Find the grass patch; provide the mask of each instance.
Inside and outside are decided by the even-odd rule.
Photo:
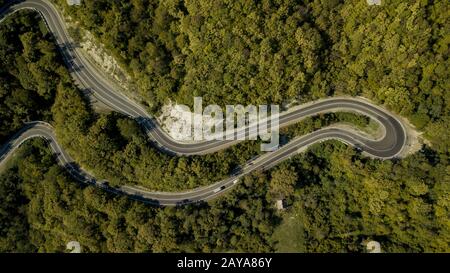
[[[294,211],[290,211],[292,212],[287,212],[283,215],[283,219],[281,224],[276,228],[272,236],[272,240],[275,246],[275,252],[288,253],[301,253],[306,251],[304,235],[303,228],[303,224],[299,216]]]

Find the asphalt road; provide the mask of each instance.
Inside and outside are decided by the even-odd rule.
[[[386,110],[362,99],[345,97],[333,97],[303,105],[291,111],[280,113],[279,125],[283,127],[297,122],[307,117],[321,113],[336,111],[346,111],[357,112],[370,117],[378,122],[382,126],[384,134],[380,139],[369,139],[350,130],[331,127],[321,129],[293,140],[273,152],[267,153],[250,161],[231,177],[208,186],[184,192],[153,192],[136,186],[124,186],[120,188],[112,188],[101,182],[95,180],[91,175],[79,168],[73,160],[59,145],[50,124],[39,122],[29,123],[11,138],[0,150],[0,166],[5,163],[17,147],[25,141],[34,137],[42,137],[48,141],[50,147],[57,156],[58,163],[63,166],[76,178],[81,182],[95,185],[109,191],[130,196],[132,198],[156,205],[170,206],[209,200],[231,189],[239,180],[243,176],[253,171],[269,169],[309,146],[318,142],[330,139],[337,139],[355,147],[372,156],[383,159],[388,159],[398,156],[406,144],[406,133],[402,122]],[[174,140],[164,132],[158,124],[145,110],[142,106],[126,97],[116,85],[108,80],[96,67],[92,66],[72,43],[63,20],[57,9],[51,4],[44,0],[26,0],[4,8],[0,9],[0,23],[9,15],[21,9],[32,9],[39,12],[54,36],[74,79],[80,86],[93,94],[98,100],[107,105],[112,109],[136,119],[150,138],[156,142],[160,148],[169,153],[180,155],[191,155],[212,153],[226,148],[240,141],[209,141],[194,143],[181,143]],[[257,124],[251,126],[247,130],[253,131],[257,128]],[[245,129],[236,133],[243,133]]]

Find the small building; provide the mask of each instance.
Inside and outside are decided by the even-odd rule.
[[[284,204],[283,199],[277,199],[275,205],[277,210],[283,210],[284,208]]]
[[[67,4],[70,6],[79,5],[81,5],[81,0],[67,0]]]
[[[375,241],[369,241],[368,243],[367,241],[366,248],[368,253],[381,253],[381,244],[379,242]]]
[[[367,4],[370,5],[381,5],[381,0],[367,0]]]

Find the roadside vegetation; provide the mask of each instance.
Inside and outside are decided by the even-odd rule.
[[[117,114],[97,115],[91,112],[89,106],[85,103],[81,94],[76,88],[60,85],[58,90],[53,108],[54,123],[58,139],[61,143],[80,165],[86,168],[99,179],[106,179],[114,186],[134,184],[140,185],[152,190],[174,191],[185,190],[204,185],[208,185],[226,177],[237,167],[260,153],[258,142],[252,141],[244,142],[228,149],[211,154],[199,156],[170,156],[159,151],[149,140],[135,121]],[[329,114],[306,119],[299,124],[282,131],[290,138],[308,133],[327,125],[340,121],[353,122],[362,127],[368,123],[370,119],[354,114]]]
[[[85,29],[89,30],[110,52],[135,81],[139,95],[152,112],[157,112],[168,100],[191,106],[194,96],[202,96],[205,104],[279,104],[292,101],[307,102],[330,95],[361,95],[387,107],[397,113],[410,119],[417,129],[425,131],[428,138],[442,151],[449,151],[446,134],[449,130],[449,97],[450,77],[448,68],[449,20],[447,12],[450,8],[450,3],[444,0],[432,1],[394,1],[378,6],[369,6],[364,0],[338,1],[321,0],[299,1],[282,0],[278,1],[227,1],[205,0],[195,1],[161,0],[111,1],[107,0],[83,1],[82,5],[69,7],[65,0],[53,0],[60,6]]]
[[[243,178],[234,190],[211,202],[175,208],[156,208],[126,198],[108,194],[94,187],[86,187],[76,182],[57,164],[43,141],[37,139],[26,144],[19,152],[20,156],[9,170],[0,175],[0,252],[18,251],[64,252],[67,243],[74,240],[79,241],[83,252],[167,252],[171,251],[192,252],[263,252],[278,251],[337,252],[365,252],[364,241],[375,240],[380,242],[384,252],[449,252],[450,232],[448,222],[449,207],[448,196],[450,184],[446,175],[447,164],[440,161],[429,151],[423,151],[401,162],[375,161],[360,156],[352,149],[338,142],[332,142],[316,145],[306,153],[295,157],[269,172],[252,174]],[[280,214],[274,207],[274,197],[285,197],[289,206],[288,211]],[[302,225],[293,225],[285,221],[292,221]],[[281,220],[284,213],[290,218]]]

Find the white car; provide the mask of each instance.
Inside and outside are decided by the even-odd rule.
[[[222,187],[217,188],[212,192],[217,193],[222,190],[225,189],[225,186],[220,186]]]

